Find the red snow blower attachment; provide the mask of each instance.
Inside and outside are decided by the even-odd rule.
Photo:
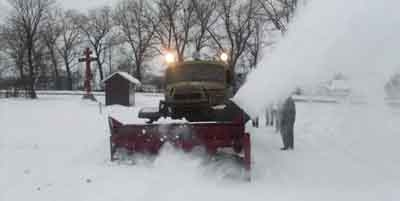
[[[211,157],[221,152],[228,152],[240,161],[246,171],[250,171],[251,163],[251,152],[250,135],[245,132],[245,123],[249,119],[234,103],[230,102],[222,109],[214,110],[210,115],[214,121],[204,122],[171,123],[169,124],[156,123],[142,124],[123,124],[109,116],[109,123],[111,135],[110,138],[110,156],[112,161],[120,159],[116,155],[119,149],[123,149],[130,154],[136,154],[134,153],[157,155],[164,144],[169,143],[178,148],[188,152],[192,151],[195,147],[203,147]],[[232,116],[236,118],[228,118]]]
[[[188,152],[199,146],[203,146],[209,155],[214,155],[221,149],[231,148],[237,157],[241,159],[243,165],[246,170],[250,170],[251,160],[250,137],[248,133],[245,133],[243,122],[204,122],[186,123],[182,124],[178,123],[170,124],[129,124],[125,125],[110,117],[109,122],[111,134],[110,139],[110,152],[112,161],[117,160],[116,153],[120,147],[132,154],[136,153],[157,155],[164,144],[168,142],[178,148]]]

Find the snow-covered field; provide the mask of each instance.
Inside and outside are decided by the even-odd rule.
[[[136,165],[110,163],[109,158],[108,130],[106,119],[108,108],[99,113],[99,104],[81,100],[78,96],[42,96],[39,100],[9,99],[0,99],[0,201],[11,201],[33,200],[42,201],[120,201],[143,200],[150,201],[163,200],[183,201],[242,200],[352,200],[377,200],[394,201],[400,199],[400,149],[398,145],[400,140],[400,110],[362,105],[323,104],[311,103],[297,103],[297,120],[295,128],[295,151],[280,152],[281,143],[280,136],[271,128],[262,127],[258,129],[249,127],[252,136],[253,154],[252,183],[226,177],[227,172],[236,169],[229,164],[203,164],[201,157],[166,148],[154,162],[142,162]],[[138,106],[150,106],[157,103],[160,96],[137,95]],[[134,119],[137,108],[129,108]]]

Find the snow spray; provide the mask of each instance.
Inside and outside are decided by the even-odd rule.
[[[329,80],[337,73],[342,73],[349,77],[351,88],[363,94],[369,102],[379,101],[383,102],[384,96],[384,85],[398,68],[400,63],[399,51],[400,39],[400,16],[397,11],[400,4],[399,0],[351,0],[319,1],[309,1],[306,6],[300,9],[297,15],[289,26],[289,31],[280,39],[271,55],[264,54],[263,58],[259,63],[256,70],[249,74],[246,82],[232,100],[252,116],[256,116],[270,104],[279,101],[288,96],[298,86],[314,86],[320,82]]]

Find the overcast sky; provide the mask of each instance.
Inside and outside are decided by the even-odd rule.
[[[84,11],[91,8],[100,6],[104,5],[108,5],[112,6],[115,2],[118,2],[118,0],[59,0],[56,2],[59,2],[64,8],[73,9],[77,9],[83,11]]]
[[[68,9],[76,9],[81,11],[85,11],[91,8],[99,7],[100,6],[107,5],[111,6],[120,0],[56,0],[58,4],[60,4],[63,8]],[[6,16],[7,10],[7,0],[0,0],[0,20],[4,20],[2,19]]]
[[[117,0],[57,0],[58,4],[61,4],[62,7],[66,9],[76,9],[81,11],[85,11],[88,9],[101,6],[103,5],[107,5],[111,6],[115,3],[119,1]],[[4,17],[6,10],[7,0],[0,0],[0,17]]]

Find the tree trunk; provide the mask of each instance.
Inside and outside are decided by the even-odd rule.
[[[26,82],[23,69],[23,57],[19,57],[21,58],[17,58],[17,60],[15,61],[19,71],[21,81],[24,82],[24,88],[26,88]]]
[[[103,70],[101,60],[100,62],[100,58],[98,58],[96,59],[99,71],[100,78],[99,80],[100,84],[101,82],[104,78]]]
[[[178,53],[178,61],[180,62],[184,62],[184,56],[181,52],[177,51]]]
[[[54,72],[55,86],[56,90],[60,90],[61,89],[61,85],[59,77],[59,74],[57,66],[54,66]]]
[[[69,65],[68,61],[65,61],[66,68],[67,74],[67,79],[68,81],[67,86],[67,90],[73,90],[73,83],[71,70]]]
[[[24,81],[25,79],[25,77],[23,71],[23,65],[17,64],[19,71],[21,81]]]
[[[34,77],[34,67],[32,55],[33,48],[33,44],[29,44],[28,47],[28,56],[29,74],[29,86],[30,98],[32,99],[36,99],[37,97],[34,87],[35,82]]]
[[[236,71],[235,67],[236,65],[237,59],[233,58],[229,65],[229,68],[231,72],[231,86],[233,90],[233,94],[237,94],[235,93],[237,92],[239,88],[236,77]]]
[[[141,62],[140,61],[136,61],[136,76],[139,81],[142,82],[141,69]]]
[[[99,72],[100,78],[100,82],[104,79],[104,75],[102,65],[101,63],[98,63]]]
[[[50,53],[52,64],[53,64],[54,72],[55,89],[58,90],[60,90],[61,87],[60,86],[59,74],[58,69],[58,64],[55,53],[54,49],[50,48]]]
[[[112,70],[112,48],[110,44],[109,51],[109,56],[108,54],[109,58],[108,56],[109,64],[109,74],[111,74]]]

